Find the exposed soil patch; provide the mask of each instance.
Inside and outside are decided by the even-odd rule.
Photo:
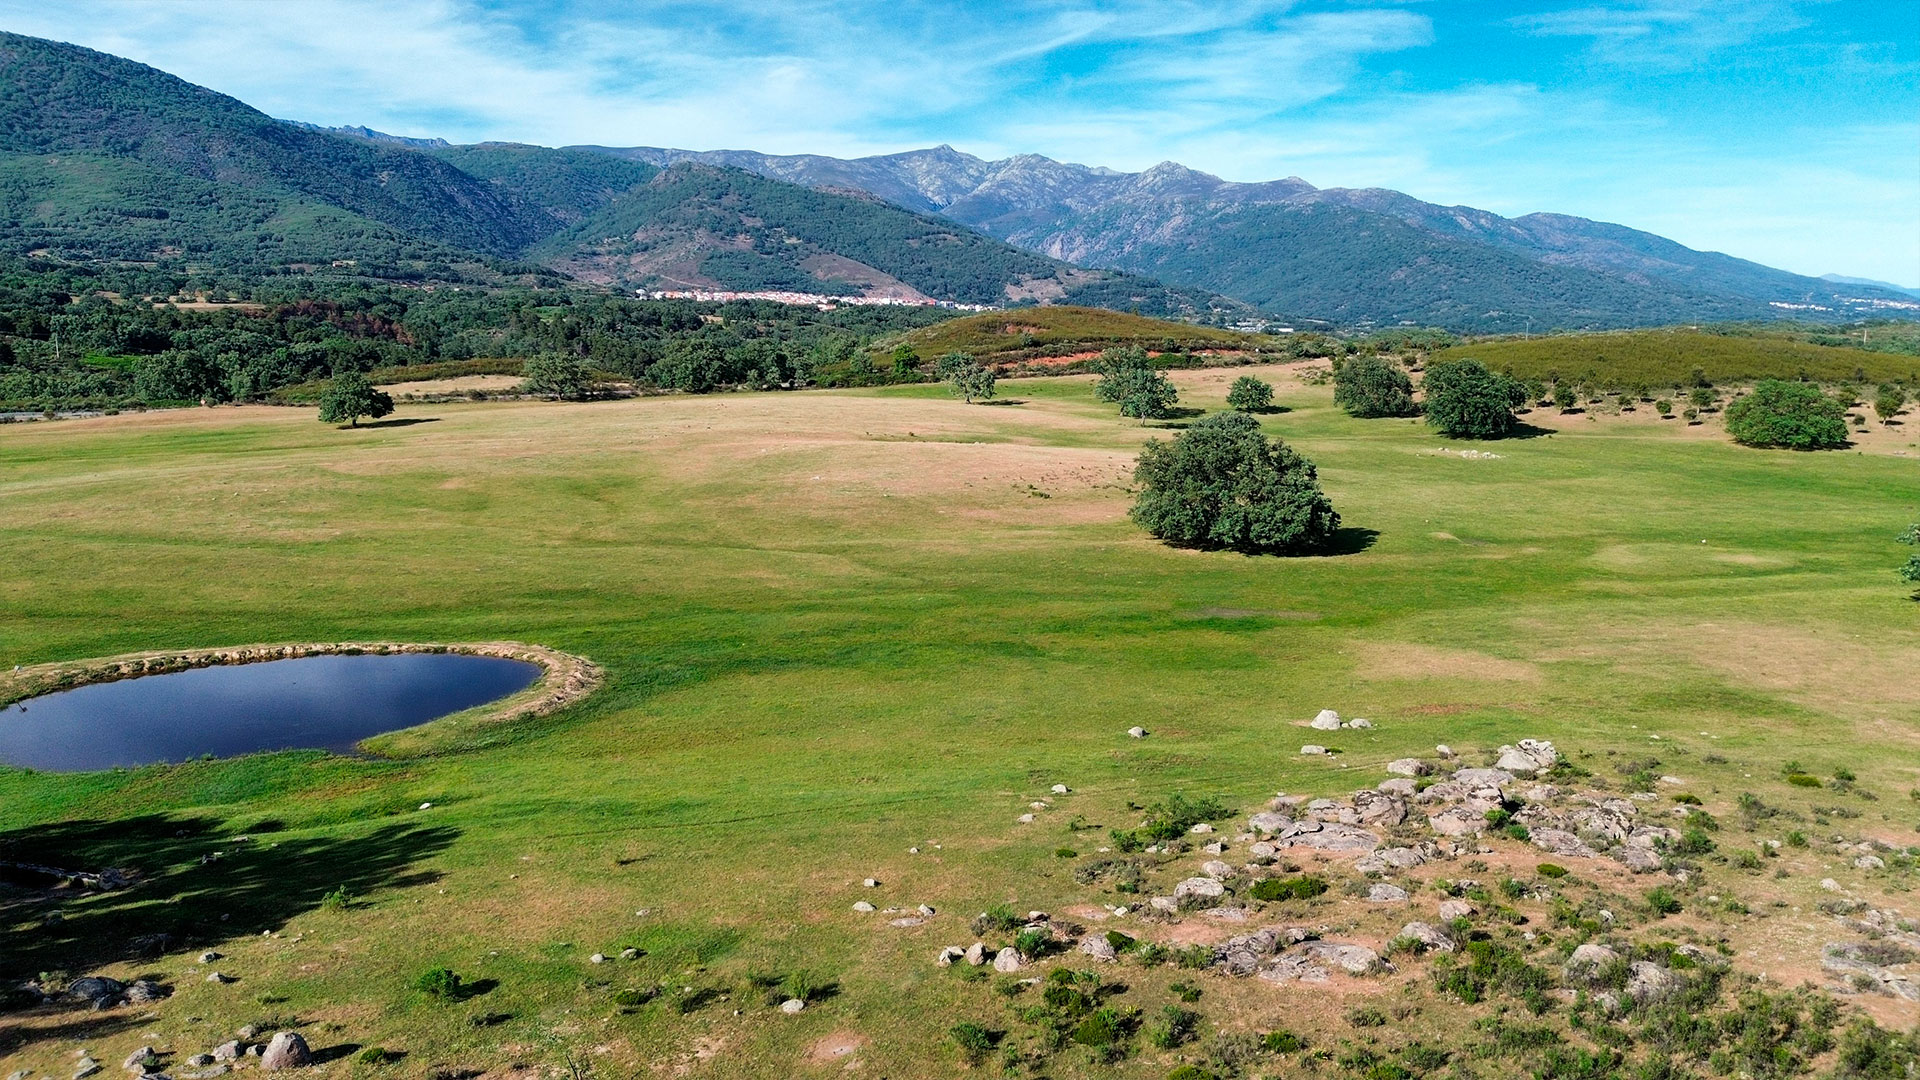
[[[1504,659],[1478,652],[1406,643],[1369,645],[1365,649],[1367,659],[1362,669],[1375,678],[1415,679],[1441,677],[1499,681],[1538,681],[1543,677],[1540,669],[1532,663]]]
[[[835,1032],[816,1041],[809,1048],[807,1057],[810,1062],[825,1063],[848,1059],[866,1045],[869,1039],[856,1032],[843,1030]]]

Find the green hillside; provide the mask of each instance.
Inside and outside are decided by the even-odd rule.
[[[1434,360],[1469,357],[1524,378],[1550,379],[1556,375],[1607,385],[1658,387],[1692,382],[1697,375],[1714,382],[1774,378],[1875,383],[1886,381],[1920,382],[1920,357],[1809,343],[1787,333],[1715,333],[1685,329],[1658,330],[1559,336],[1455,345],[1434,353]]]

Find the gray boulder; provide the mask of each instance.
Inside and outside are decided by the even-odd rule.
[[[1564,967],[1569,979],[1582,980],[1592,979],[1601,969],[1618,961],[1619,955],[1614,949],[1595,943],[1588,943],[1577,946]]]
[[[1301,755],[1310,756],[1322,756],[1327,754],[1327,747],[1316,744],[1304,744],[1299,751]]]
[[[995,956],[993,964],[995,970],[1001,972],[1013,972],[1019,970],[1023,965],[1022,958],[1017,950],[1010,946],[1002,949]]]
[[[1342,726],[1341,718],[1335,710],[1327,709],[1320,712],[1310,721],[1308,726],[1316,730],[1339,730]]]
[[[1293,818],[1287,814],[1276,811],[1263,811],[1252,815],[1249,819],[1249,826],[1255,832],[1272,834],[1277,833],[1293,824]]]
[[[275,1034],[260,1057],[261,1069],[275,1071],[306,1066],[312,1063],[312,1055],[304,1038],[296,1032],[283,1031]]]
[[[1224,861],[1215,859],[1202,863],[1201,870],[1203,874],[1216,880],[1230,878],[1234,873],[1233,867]]]
[[[1453,781],[1466,788],[1501,787],[1513,781],[1515,777],[1512,772],[1497,768],[1462,768],[1453,773]]]
[[[1083,938],[1078,947],[1078,951],[1097,961],[1110,962],[1117,959],[1117,952],[1113,945],[1107,941],[1103,934],[1093,933]]]
[[[1176,885],[1173,895],[1176,900],[1188,897],[1217,898],[1224,895],[1225,887],[1221,882],[1209,877],[1194,877],[1183,880]]]
[[[240,1042],[236,1040],[220,1044],[213,1049],[210,1056],[216,1061],[235,1061],[241,1057],[243,1048]]]
[[[1553,855],[1565,857],[1595,857],[1596,853],[1572,833],[1554,829],[1543,828],[1532,830],[1529,839],[1534,846]]]
[[[1389,883],[1382,882],[1373,884],[1369,890],[1367,898],[1370,902],[1381,903],[1390,903],[1405,902],[1408,898],[1408,894],[1403,888]]]
[[[1628,996],[1638,1005],[1644,1005],[1659,1001],[1672,994],[1679,986],[1679,979],[1669,971],[1648,961],[1636,961],[1631,964],[1627,992]]]
[[[806,1007],[806,1001],[796,998],[789,998],[781,1003],[779,1007],[782,1014],[794,1015],[803,1011]]]
[[[66,989],[65,996],[71,1000],[96,1004],[116,1001],[125,993],[125,984],[112,978],[101,976],[87,976],[73,981]]]
[[[1437,927],[1423,921],[1414,921],[1405,925],[1398,934],[1399,939],[1417,942],[1421,951],[1453,952],[1455,948],[1455,943],[1449,934]]]
[[[1516,746],[1502,746],[1495,768],[1518,774],[1530,775],[1549,768],[1559,761],[1559,755],[1552,742],[1524,739]]]
[[[1470,903],[1463,900],[1450,899],[1441,902],[1438,907],[1438,915],[1442,920],[1450,922],[1456,919],[1470,917],[1476,913],[1475,907]]]
[[[1401,777],[1412,778],[1428,775],[1432,770],[1428,763],[1418,758],[1404,758],[1390,761],[1385,768],[1389,773]]]

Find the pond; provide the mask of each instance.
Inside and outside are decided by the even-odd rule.
[[[0,762],[46,771],[71,772],[298,748],[349,752],[363,738],[412,726],[508,696],[532,684],[543,672],[539,665],[516,660],[451,653],[320,655],[231,666],[215,666],[88,685],[45,695],[0,708]]]

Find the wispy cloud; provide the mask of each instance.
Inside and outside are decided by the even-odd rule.
[[[1713,53],[1771,35],[1785,34],[1806,25],[1796,0],[1632,0],[1624,3],[1575,7],[1513,17],[1510,24],[1538,36],[1587,38],[1597,55],[1614,62],[1682,66],[1699,64]]]

